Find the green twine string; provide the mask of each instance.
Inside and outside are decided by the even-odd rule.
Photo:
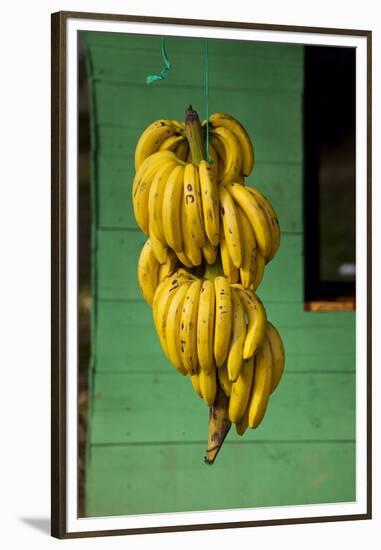
[[[206,158],[209,163],[213,163],[213,161],[209,156],[209,126],[208,122],[209,116],[209,74],[208,51],[208,41],[209,40],[205,39],[204,44],[204,56],[205,78],[205,95],[206,125]],[[166,51],[165,42],[165,38],[161,36],[161,51],[163,60],[165,67],[161,70],[159,74],[154,74],[146,76],[146,84],[150,84],[156,81],[163,80],[167,77],[168,74],[171,70],[171,65]]]
[[[161,70],[159,74],[148,75],[146,78],[146,84],[151,84],[151,83],[159,80],[163,80],[166,78],[168,74],[171,70],[171,65],[169,60],[167,54],[165,46],[165,38],[161,36],[161,50],[163,61],[165,65],[165,67]]]

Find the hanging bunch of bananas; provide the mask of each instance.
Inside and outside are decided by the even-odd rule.
[[[280,243],[279,221],[271,204],[258,189],[245,185],[244,177],[249,176],[254,166],[254,150],[248,134],[239,122],[226,113],[215,113],[201,125],[197,114],[190,106],[184,124],[171,120],[159,120],[148,126],[139,139],[135,151],[136,174],[133,182],[132,197],[136,221],[148,238],[142,249],[138,263],[138,280],[143,297],[152,308],[153,320],[163,351],[176,370],[189,378],[195,391],[212,410],[209,426],[209,445],[205,461],[212,464],[231,425],[235,423],[238,434],[242,435],[247,427],[256,428],[263,419],[270,396],[280,381],[285,361],[283,344],[277,329],[268,321],[266,311],[256,292],[263,278],[265,265],[274,258]],[[206,158],[204,135],[207,124],[209,133],[209,162]]]
[[[139,139],[135,153],[136,173],[132,189],[133,206],[136,221],[141,230],[150,237],[152,250],[159,263],[163,265],[167,261],[168,250],[174,251],[180,263],[189,268],[200,265],[204,262],[213,265],[220,247],[223,273],[231,282],[241,282],[245,288],[257,289],[263,277],[265,265],[273,258],[279,246],[280,232],[277,216],[270,202],[255,187],[244,186],[244,177],[250,174],[254,165],[254,151],[249,137],[243,126],[230,115],[217,112],[209,117],[211,164],[203,158],[204,139],[198,120],[192,119],[192,110],[189,122],[185,125],[175,121],[159,120],[148,126]],[[189,160],[190,152],[196,160]]]
[[[210,141],[208,147],[208,157],[213,160],[213,170],[219,183],[235,181],[241,181],[243,177],[249,176],[253,169],[255,160],[253,145],[249,136],[243,126],[233,117],[226,113],[213,113],[208,120],[203,121],[201,127],[205,130],[207,123],[210,128]],[[186,124],[173,120],[160,119],[152,123],[144,130],[139,139],[135,151],[135,168],[137,173],[145,160],[157,152],[173,152],[177,159],[184,162],[193,160],[190,146],[187,137]],[[190,106],[188,112],[192,110]]]
[[[270,395],[278,384],[284,368],[284,349],[279,333],[267,319],[265,308],[257,295],[240,284],[231,284],[225,276],[216,275],[217,270],[207,269],[205,278],[197,277],[185,269],[176,269],[160,280],[153,271],[151,281],[140,279],[143,296],[152,295],[153,318],[163,351],[176,370],[183,375],[188,375],[195,391],[209,406],[213,405],[217,390],[217,381],[229,400],[228,414],[230,422],[236,423],[237,432],[242,435],[248,425],[253,428],[258,426],[264,415]],[[254,382],[254,369],[257,373]]]
[[[223,271],[226,277],[233,283],[240,282],[246,288],[257,289],[262,280],[265,266],[275,255],[279,247],[280,241],[280,228],[276,213],[268,200],[257,189],[237,183],[231,183],[219,186],[220,206],[222,224],[220,236],[220,246]]]

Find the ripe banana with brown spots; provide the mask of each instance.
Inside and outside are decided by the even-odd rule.
[[[229,380],[232,382],[236,381],[239,375],[242,366],[244,345],[246,336],[246,328],[244,308],[237,292],[233,288],[232,292],[233,310],[232,333],[230,345],[227,360],[227,367]]]
[[[229,350],[232,326],[232,313],[233,309],[232,302],[231,290],[229,282],[224,276],[219,276],[214,279],[215,299],[215,318],[214,341],[214,356],[217,367],[221,367],[225,361]]]
[[[239,269],[241,267],[243,254],[242,253],[242,237],[240,233],[240,228],[237,213],[237,209],[231,196],[227,190],[223,185],[219,185],[220,206],[221,216],[225,240],[228,251],[234,266]]]
[[[138,265],[138,281],[140,289],[145,300],[150,305],[152,305],[153,298],[158,284],[158,273],[160,265],[157,260],[153,252],[150,240],[148,238],[143,247],[139,256]]]
[[[169,120],[160,119],[150,124],[143,132],[139,138],[135,150],[135,169],[138,170],[144,161],[157,151],[164,141],[174,135],[179,135],[180,130],[176,124]]]
[[[230,130],[238,140],[242,157],[242,174],[245,176],[249,176],[253,169],[255,161],[254,150],[251,139],[242,124],[230,114],[221,112],[213,113],[209,118],[212,128],[219,127],[224,127]]]

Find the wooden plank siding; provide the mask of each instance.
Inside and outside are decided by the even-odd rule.
[[[245,508],[253,507],[346,502],[354,500],[355,488],[354,472],[355,464],[355,448],[353,442],[308,441],[304,442],[271,442],[255,441],[251,438],[240,444],[227,440],[212,470],[204,465],[199,459],[205,453],[205,443],[140,445],[98,446],[92,456],[92,464],[88,474],[87,510],[90,515],[105,516],[125,514],[139,514],[202,510]]]
[[[144,78],[162,67],[159,38],[94,32],[85,34],[91,98],[94,217],[93,279],[94,329],[90,433],[86,483],[86,515],[91,516],[114,515],[355,501],[355,316],[353,312],[304,312],[303,301],[303,229],[302,216],[303,139],[302,132],[303,46],[265,43],[209,41],[210,111],[228,111],[241,120],[253,138],[257,163],[250,181],[266,194],[278,212],[283,235],[279,253],[266,269],[265,278],[258,292],[267,309],[268,317],[280,329],[286,348],[286,368],[283,380],[272,398],[264,421],[257,430],[250,430],[240,439],[233,428],[213,468],[204,466],[208,410],[194,393],[188,380],[176,373],[162,353],[153,327],[151,310],[143,300],[136,279],[137,257],[146,238],[135,225],[130,197],[133,174],[133,152],[139,135],[146,125],[158,118],[182,119],[189,102],[204,116],[203,43],[196,39],[168,38],[167,50],[173,69],[167,80],[147,86]]]

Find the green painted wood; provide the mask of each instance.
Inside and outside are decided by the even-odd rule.
[[[122,151],[116,156],[103,156],[101,146],[100,153],[96,160],[97,172],[99,180],[98,193],[99,203],[98,223],[100,227],[136,228],[131,199],[132,184],[135,172],[132,156],[125,157]],[[276,209],[282,230],[286,232],[302,232],[302,215],[300,207],[300,191],[301,168],[299,164],[277,163],[264,163],[258,162],[251,177],[247,179],[247,184],[254,185],[269,198]],[[118,151],[118,146],[115,142],[112,146],[114,153]],[[120,132],[118,143],[123,143],[123,133]]]
[[[95,379],[95,412],[98,421],[94,427],[92,440],[93,444],[104,443],[202,441],[208,425],[209,410],[205,403],[194,393],[189,379],[179,374],[168,364],[166,372],[155,375],[149,372],[145,374],[107,374],[97,373]],[[297,441],[310,440],[346,440],[355,438],[355,375],[351,372],[338,374],[332,373],[318,374],[290,373],[287,369],[279,386],[273,394],[265,417],[258,429],[247,432],[244,438],[249,441],[259,439],[281,441],[293,440]],[[230,440],[242,440],[232,429],[228,436]]]
[[[136,277],[137,259],[146,237],[136,229],[130,203],[134,147],[143,128],[157,118],[182,118],[189,102],[204,116],[202,41],[194,39],[167,39],[167,50],[174,67],[169,79],[146,87],[144,76],[161,70],[160,38],[94,32],[86,34],[91,79],[93,140],[93,186],[96,209],[93,221],[96,233],[93,261],[96,277],[92,296],[97,309],[93,362],[95,370],[87,475],[86,509],[88,515],[111,515],[351,501],[355,499],[354,401],[355,397],[355,317],[353,313],[312,313],[303,311],[303,255],[302,196],[303,158],[302,135],[303,47],[264,43],[209,41],[210,63],[210,111],[228,111],[242,121],[253,139],[257,164],[249,181],[266,194],[277,210],[283,233],[279,253],[266,269],[265,278],[258,292],[266,307],[269,319],[280,329],[287,353],[285,374],[260,427],[239,438],[232,430],[212,470],[203,464],[206,441],[206,406],[194,393],[188,380],[179,375],[164,356],[153,328],[150,308],[141,298]]]
[[[138,284],[137,277],[137,263],[140,252],[147,238],[143,233],[137,230],[128,231],[124,230],[100,230],[98,233],[98,239],[97,262],[98,268],[97,287],[96,291],[99,299],[141,299],[141,295]]]
[[[258,160],[262,162],[301,162],[302,127],[294,127],[294,118],[300,118],[300,93],[295,91],[285,93],[280,90],[266,91],[254,91],[249,94],[245,91],[235,90],[215,90],[210,100],[210,111],[228,111],[242,122],[251,136]],[[98,125],[129,127],[131,131],[131,143],[135,144],[140,134],[147,125],[159,118],[184,119],[184,112],[189,103],[199,110],[202,118],[205,105],[204,91],[200,89],[190,90],[184,87],[175,90],[176,93],[170,93],[154,85],[144,87],[140,84],[132,85],[94,81],[94,94]]]
[[[354,313],[343,312],[314,314],[303,311],[298,303],[268,303],[266,307],[268,317],[279,329],[283,338],[287,356],[287,369],[293,371],[353,371],[355,366],[354,357]],[[145,302],[99,301],[98,306],[98,337],[96,343],[96,357],[97,371],[110,372],[166,372],[171,368],[161,349],[152,321],[151,310]]]
[[[295,89],[299,90],[302,67],[300,61],[293,56],[283,54],[281,64],[279,57],[282,51],[282,47],[278,45],[265,46],[256,44],[250,47],[251,55],[246,51],[245,44],[239,43],[222,53],[221,47],[212,41],[209,48],[209,78],[210,88],[213,94],[214,89],[249,89],[272,90],[281,88],[286,90]],[[151,39],[151,49],[135,49],[133,63],[131,63],[131,55],[128,49],[119,48],[112,52],[112,63],[110,63],[110,52],[109,48],[101,46],[92,47],[91,55],[94,68],[93,78],[102,81],[133,84],[144,83],[147,75],[155,71],[161,64],[160,52],[157,47],[157,39]],[[181,47],[182,41],[177,41],[173,44],[169,38],[167,50],[173,69],[169,80],[161,83],[161,89],[169,88],[173,86],[186,87],[203,87],[203,43],[197,40],[189,40],[185,47]],[[259,73],[261,78],[256,78]]]
[[[279,64],[294,63],[299,69],[297,83],[299,87],[303,77],[302,71],[303,55],[303,49],[294,44],[282,44],[267,42],[260,42],[241,40],[208,40],[209,56],[218,56],[224,59],[230,56],[237,56],[241,59],[248,59],[251,63],[259,61],[252,58],[257,57],[265,63],[278,59]],[[153,55],[161,61],[160,42],[159,36],[94,32],[82,32],[89,50],[89,54],[93,60],[95,51],[100,48],[110,48],[114,50],[110,55],[114,56],[117,51],[128,51],[130,58],[138,52],[144,52]],[[184,55],[198,53],[203,56],[204,41],[197,38],[173,37],[166,37],[166,49],[169,56],[180,53]],[[278,81],[290,80],[288,73],[282,72],[282,78]],[[282,67],[273,66],[275,70],[282,71]],[[108,63],[113,65],[113,58]]]
[[[212,468],[206,466],[203,462],[205,444],[190,444],[93,447],[91,464],[87,480],[87,513],[92,516],[207,510],[305,504],[351,502],[355,501],[355,445],[351,442],[338,443],[330,442],[283,443],[254,441],[246,444],[227,443]]]

